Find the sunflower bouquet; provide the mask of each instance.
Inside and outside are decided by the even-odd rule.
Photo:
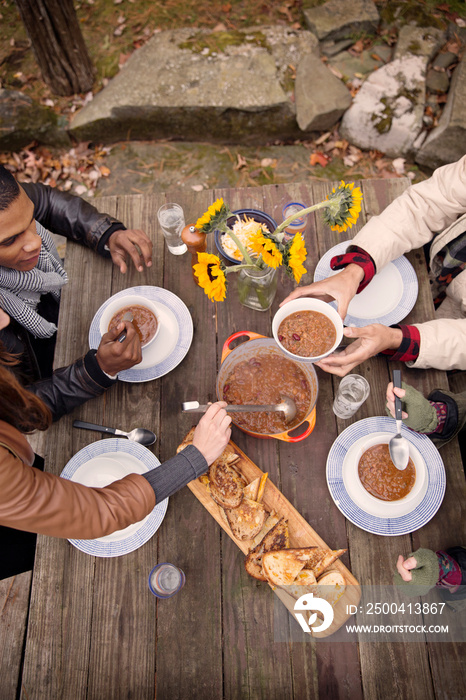
[[[248,246],[244,245],[227,222],[233,215],[229,207],[221,198],[216,200],[196,222],[195,227],[198,231],[207,234],[217,230],[229,236],[236,245],[242,257],[240,264],[227,267],[217,255],[205,252],[198,254],[198,262],[194,266],[194,273],[200,286],[212,301],[222,301],[226,298],[227,275],[244,271],[256,272],[279,268],[283,266],[287,274],[298,283],[306,270],[304,265],[307,255],[304,239],[301,233],[296,233],[291,239],[285,231],[292,221],[319,209],[323,209],[323,220],[332,230],[345,231],[355,223],[361,210],[362,193],[353,183],[345,184],[342,180],[340,185],[332,190],[325,200],[293,214],[284,221],[271,233],[264,224],[259,224],[256,233],[251,237]]]

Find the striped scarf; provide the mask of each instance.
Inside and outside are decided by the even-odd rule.
[[[40,224],[36,220],[36,229],[42,240],[42,245],[37,265],[32,270],[24,272],[0,266],[0,307],[36,338],[49,338],[57,331],[57,326],[40,316],[36,310],[42,294],[51,293],[55,299],[59,301],[62,286],[67,282],[67,275],[61,264],[57,250],[51,234]]]

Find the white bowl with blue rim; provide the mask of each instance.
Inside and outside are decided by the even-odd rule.
[[[109,303],[104,310],[100,319],[99,326],[101,336],[108,332],[110,323],[114,315],[124,308],[132,306],[140,306],[149,310],[155,317],[157,321],[157,326],[154,334],[145,344],[141,344],[142,349],[147,347],[153,343],[159,333],[161,326],[157,306],[149,299],[141,295],[131,294],[116,298]]]
[[[272,320],[272,331],[274,339],[282,352],[288,357],[296,361],[312,363],[317,362],[334,352],[340,344],[343,336],[343,323],[341,318],[335,308],[322,300],[309,297],[303,297],[289,301],[278,309]],[[331,347],[324,353],[316,356],[310,356],[306,357],[295,354],[286,349],[279,339],[279,327],[283,320],[292,314],[301,311],[312,311],[321,313],[327,317],[332,323],[335,328],[336,334],[335,340]]]

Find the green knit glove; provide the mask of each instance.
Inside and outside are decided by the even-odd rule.
[[[397,570],[394,574],[394,584],[398,586],[402,590],[405,595],[415,597],[424,595],[435,586],[439,578],[439,566],[437,554],[431,550],[421,548],[414,553],[409,554],[406,558],[415,557],[417,564],[416,568],[411,570],[412,578],[411,582],[404,582]]]
[[[418,391],[404,382],[402,382],[402,388],[406,390],[405,396],[402,400],[402,409],[408,414],[408,418],[403,420],[406,426],[417,432],[424,433],[430,433],[434,431],[438,424],[437,412],[427,399]],[[392,415],[386,407],[387,415]]]

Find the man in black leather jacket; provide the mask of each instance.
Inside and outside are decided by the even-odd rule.
[[[128,257],[139,271],[151,264],[152,243],[142,230],[126,230],[123,224],[111,216],[101,213],[83,199],[40,184],[28,183],[18,184],[7,170],[0,165],[0,273],[16,270],[21,281],[21,274],[35,268],[42,243],[36,228],[36,222],[48,231],[62,235],[69,239],[85,245],[105,257],[111,257],[122,273],[126,273]],[[54,420],[92,397],[99,395],[115,383],[118,372],[133,366],[141,361],[141,352],[138,338],[133,326],[126,322],[127,337],[121,344],[115,340],[122,328],[105,334],[97,351],[92,350],[71,365],[52,372],[56,332],[49,337],[37,337],[26,327],[8,315],[2,308],[2,286],[0,282],[0,340],[7,350],[20,355],[20,370],[24,380],[53,410]],[[41,294],[36,310],[40,318],[51,324],[57,323],[59,302],[55,295],[46,292]]]

